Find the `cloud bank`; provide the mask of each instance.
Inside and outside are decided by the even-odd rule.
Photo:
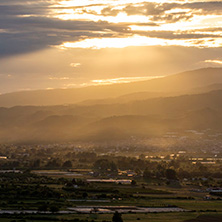
[[[74,1],[66,1],[52,0],[45,1],[37,0],[27,1],[23,0],[7,1],[3,0],[0,4],[0,57],[34,51],[61,45],[66,42],[77,42],[89,39],[120,38],[130,38],[135,35],[144,36],[151,38],[158,38],[164,40],[176,40],[171,44],[186,46],[192,46],[211,47],[221,47],[221,40],[222,32],[221,28],[222,18],[222,2],[206,1],[199,2],[191,1],[184,3],[184,1],[159,1],[155,2],[147,1],[113,1],[93,1],[85,0],[78,4]],[[185,39],[190,40],[186,44],[182,41],[175,41]]]

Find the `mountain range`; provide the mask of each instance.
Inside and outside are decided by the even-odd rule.
[[[203,130],[210,129],[216,131],[222,131],[222,68],[205,68],[181,73],[161,78],[140,82],[88,87],[76,89],[66,89],[18,92],[6,94],[0,96],[0,141],[6,143],[28,142],[26,143],[45,142],[86,141],[120,140],[135,137],[155,137],[162,136],[169,132],[182,132],[188,130]]]
[[[164,96],[173,96],[205,92],[214,89],[222,89],[222,76],[221,78],[222,68],[206,68],[197,70],[189,71],[160,78],[137,82],[107,85],[84,87],[80,88],[64,89],[41,90],[33,91],[24,91],[5,94],[0,95],[0,107],[25,106],[29,105],[38,106],[59,105],[72,104],[84,102],[88,104],[102,103],[127,102],[138,99],[146,99]],[[102,100],[104,101],[97,101]]]

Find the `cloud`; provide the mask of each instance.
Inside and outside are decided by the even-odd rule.
[[[206,60],[203,62],[208,63],[212,63],[222,65],[222,60]]]
[[[100,13],[94,10],[90,10],[91,5],[81,9],[82,13],[86,13],[95,15],[100,16],[116,16],[120,13],[125,12],[128,16],[139,15],[146,16],[150,19],[148,20],[155,21],[176,22],[182,20],[187,20],[191,18],[195,15],[204,15],[208,14],[215,15],[221,15],[222,11],[222,2],[218,1],[212,2],[205,1],[199,2],[193,2],[183,3],[182,0],[180,4],[178,1],[172,2],[142,2],[131,3],[127,3],[120,8],[115,5],[110,5],[106,6],[106,5],[100,6],[103,7]],[[72,9],[75,11],[75,9],[79,10],[79,7],[77,7]]]
[[[58,81],[63,80],[69,80],[71,78],[67,77],[54,77],[52,76],[47,79],[52,80],[60,80]]]
[[[123,77],[111,79],[105,79],[93,80],[88,84],[95,85],[105,85],[125,83],[135,82],[149,80],[157,78],[161,78],[164,76],[144,76],[140,77]]]
[[[74,68],[76,68],[82,65],[80,64],[82,63],[71,63],[70,66]]]
[[[179,32],[171,31],[133,31],[132,33],[137,35],[149,37],[154,38],[160,38],[168,40],[187,39],[192,39],[215,38],[221,38],[221,37],[220,33],[214,32],[213,31],[209,32],[202,30],[197,31],[195,30],[190,30],[188,31],[177,31]]]
[[[64,88],[81,87],[93,86],[108,85],[116,84],[127,83],[143,81],[154,79],[161,78],[165,76],[144,76],[140,77],[136,76],[138,77],[123,77],[108,79],[99,79],[93,80],[79,84],[72,83],[64,84]]]
[[[216,29],[219,23],[212,23],[212,27],[207,23],[208,27],[215,30],[206,32],[191,30],[186,30],[188,24],[193,25],[193,20],[195,16],[216,15],[221,16],[222,12],[222,2],[189,2],[185,3],[177,1],[170,3],[166,1],[165,3],[155,2],[126,1],[86,1],[82,2],[76,6],[62,5],[60,0],[15,0],[11,1],[5,0],[1,0],[0,5],[0,57],[46,49],[52,46],[59,46],[66,42],[76,42],[94,39],[127,38],[136,35],[146,36],[154,38],[173,39],[190,39],[211,38],[221,37],[222,30],[218,28],[216,33]],[[183,27],[183,31],[175,32],[169,24],[174,24],[179,29],[183,26],[178,26],[178,22],[184,22],[187,26]],[[143,30],[132,30],[130,26],[140,26],[152,27],[152,30],[145,31]],[[137,18],[138,22],[134,21],[134,17],[128,22],[122,22],[120,12],[126,21],[131,16],[141,16]],[[58,17],[64,15],[70,15],[77,15],[76,19],[71,19],[67,16],[67,20]],[[164,29],[164,24],[168,25],[168,30]],[[200,20],[198,25],[204,25]],[[87,17],[92,14],[95,17]],[[113,20],[118,17],[119,21]],[[214,20],[220,21],[219,17]]]
[[[13,1],[13,3],[9,1],[1,1],[0,6],[0,25],[1,29],[0,36],[0,57],[10,55],[29,52],[44,49],[55,45],[59,45],[67,41],[77,41],[85,38],[102,37],[110,37],[119,33],[124,33],[127,27],[123,25],[112,25],[107,22],[97,21],[99,22],[77,20],[73,21],[69,20],[65,21],[51,16],[52,11],[51,7],[58,1],[23,1]]]
[[[21,53],[44,49],[54,45],[59,45],[67,41],[76,41],[81,40],[85,38],[102,37],[110,37],[119,33],[124,33],[127,27],[119,25],[115,26],[106,22],[80,21],[65,21],[58,19],[53,18],[31,17],[21,17],[17,18],[12,17],[8,18],[0,19],[0,28],[7,30],[0,34],[0,56],[4,56],[12,54]]]
[[[182,8],[187,8],[194,9],[200,11],[198,10],[203,10],[199,13],[204,14],[221,14],[222,10],[222,2],[220,1],[211,1],[207,2],[201,1],[202,2],[198,2],[186,3],[181,5]]]
[[[118,12],[125,12],[129,15],[142,15],[160,17],[166,13],[168,10],[168,12],[173,9],[177,9],[177,10],[182,12],[180,13],[185,15],[187,13],[182,10],[184,9],[188,9],[193,10],[192,13],[197,14],[220,14],[222,11],[222,2],[218,1],[212,2],[200,1],[202,2],[177,3],[179,2],[166,3],[152,2],[145,2],[137,4],[130,4],[126,5],[123,9],[116,11],[118,10],[113,10],[111,6],[107,7],[102,10],[107,12],[106,13],[110,12],[110,16],[113,12],[117,13]],[[178,14],[173,12],[172,12],[174,14]]]

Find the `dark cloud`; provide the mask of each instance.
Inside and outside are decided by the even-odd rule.
[[[0,5],[24,5],[22,6],[29,5],[52,5],[56,3],[58,3],[61,1],[57,0],[15,0],[11,1],[7,0],[1,0]]]
[[[219,16],[222,12],[222,2],[220,1],[216,1],[214,2],[197,2],[182,4],[181,8],[188,8],[197,10],[201,10],[203,11],[199,13],[206,14],[219,14]]]
[[[171,14],[166,14],[159,16],[161,15],[156,15],[152,17],[153,21],[163,21],[169,23],[174,23],[180,21],[185,21],[190,19],[194,16],[189,14],[188,15],[185,13],[173,13]]]
[[[107,7],[105,8],[101,11],[101,13],[102,15],[107,16],[114,16],[119,15],[117,14],[121,11],[117,9],[112,9],[111,7]]]
[[[133,4],[131,4],[125,7],[124,11],[129,15],[138,15],[138,14],[142,15],[151,16],[156,15],[160,15],[164,13],[165,11],[169,10],[178,6],[178,4],[174,3],[166,3],[162,4],[153,2],[147,2],[140,6],[136,6]]]
[[[186,4],[180,3],[162,3],[148,2],[143,4],[143,5],[134,7],[136,6],[132,4],[131,4],[125,7],[124,11],[129,15],[133,15],[137,14],[149,16],[154,16],[156,17],[165,14],[165,12],[176,8],[181,9],[182,9],[203,10],[200,12],[192,12],[195,14],[206,14],[204,13],[211,14],[221,14],[222,10],[222,2],[207,2],[201,1],[203,2],[199,2],[185,3]],[[171,13],[174,14],[178,14],[176,13]]]
[[[208,14],[218,14],[218,15],[222,14],[222,2],[206,2],[202,1],[204,2],[181,3],[163,3],[149,2],[145,2],[142,4],[137,5],[135,4],[130,4],[126,5],[126,7],[120,10],[121,9],[116,9],[110,6],[106,7],[102,10],[102,14],[106,16],[115,16],[119,13],[122,12],[126,12],[128,16],[129,15],[140,15],[149,16],[149,19],[155,21],[176,22],[180,20],[187,20],[193,17],[193,15],[198,14],[198,15],[203,14],[203,15]],[[176,8],[179,9],[188,9],[192,10],[192,14],[184,12],[165,14],[165,12]],[[94,12],[91,11],[87,13],[96,14],[98,13]]]
[[[120,25],[113,25],[106,22],[80,21],[62,20],[54,18],[50,18],[43,15],[48,14],[48,7],[44,7],[39,2],[38,6],[28,5],[30,6],[12,5],[0,5],[0,29],[5,31],[0,34],[0,57],[13,54],[29,52],[35,50],[39,50],[54,45],[59,45],[66,41],[75,41],[86,38],[97,37],[110,37],[118,35],[118,33],[126,33],[127,28],[124,24]],[[23,15],[31,15],[27,17]]]
[[[168,40],[179,39],[184,40],[193,39],[210,38],[212,38],[212,36],[211,34],[207,34],[195,33],[195,31],[193,31],[193,33],[188,32],[184,31],[185,32],[180,32],[166,31],[137,31],[133,33],[143,36],[157,38],[170,39]],[[214,35],[214,38],[219,38],[222,36],[218,35]]]

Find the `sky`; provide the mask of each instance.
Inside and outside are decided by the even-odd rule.
[[[27,90],[82,87],[92,85],[110,84],[146,80],[188,70],[206,67],[222,67],[222,1],[196,0],[179,1],[173,0],[166,1],[162,0],[155,1],[147,0],[18,0],[0,0],[0,93],[4,93]]]

